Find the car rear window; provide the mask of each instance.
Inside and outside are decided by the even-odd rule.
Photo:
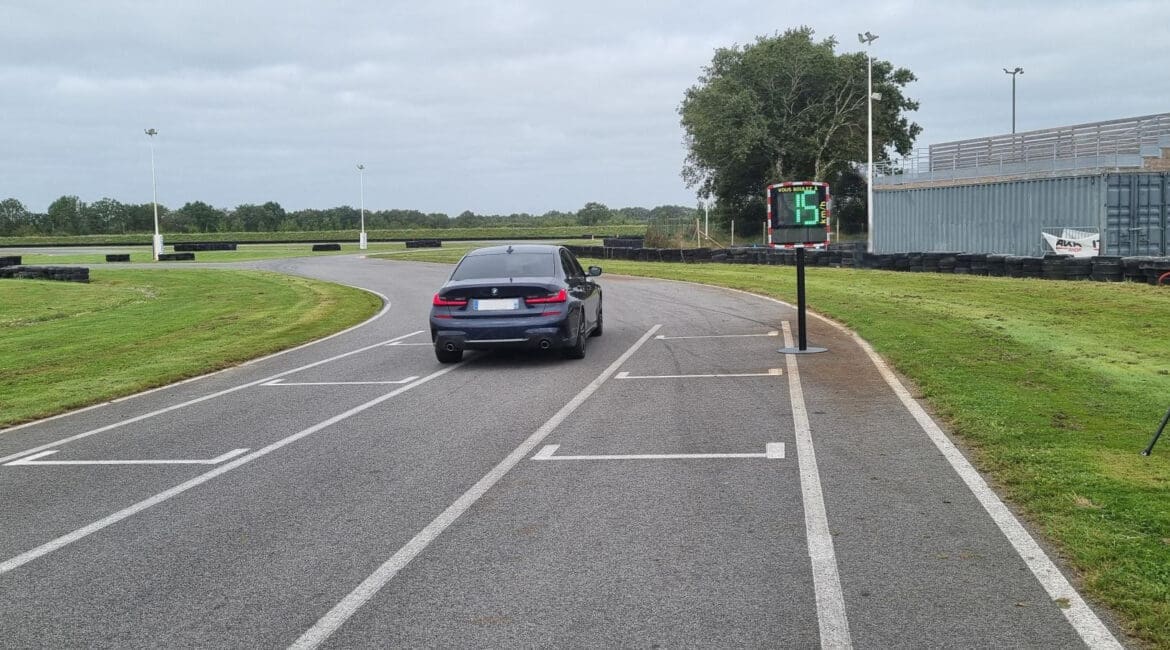
[[[552,277],[555,273],[555,257],[552,253],[538,252],[513,252],[508,253],[473,255],[464,258],[451,276],[451,280],[527,277]]]

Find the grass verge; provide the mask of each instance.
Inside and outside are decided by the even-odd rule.
[[[186,264],[238,262],[283,258],[324,256],[362,253],[371,257],[383,257],[395,259],[409,259],[438,256],[444,261],[457,262],[466,251],[485,246],[498,245],[499,241],[450,241],[441,248],[406,249],[404,243],[370,243],[366,251],[360,250],[357,244],[341,244],[341,251],[311,251],[311,244],[240,244],[236,251],[195,251],[195,260],[184,262],[168,262],[168,264]],[[129,253],[131,263],[153,263],[150,247],[102,247],[98,250],[64,250],[58,249],[48,252],[21,253],[23,265],[49,265],[66,264],[105,265],[105,254],[110,253]],[[580,244],[591,240],[550,240],[551,243],[569,243]],[[113,268],[122,263],[109,263]]]
[[[24,280],[0,280],[0,417],[0,428],[36,419],[213,371],[333,333],[369,318],[382,306],[377,296],[352,288],[268,272],[206,270],[185,271],[93,270],[90,284]]]
[[[1163,440],[1150,458],[1139,456],[1170,403],[1170,290],[1138,284],[1109,284],[814,268],[807,269],[808,308],[835,319],[857,332],[917,386],[936,414],[964,443],[973,461],[1075,569],[1088,596],[1112,608],[1130,634],[1153,647],[1170,648],[1170,437]],[[795,303],[794,268],[712,264],[696,265],[593,260],[609,272],[690,281],[734,288]]]
[[[549,239],[595,235],[615,236],[642,235],[646,232],[646,223],[636,224],[606,224],[591,226],[561,226],[539,227],[506,226],[502,227],[373,229],[366,232],[370,240],[450,238],[470,239],[545,238]],[[203,242],[309,242],[358,241],[359,230],[339,230],[333,231],[177,233],[163,233],[165,244]],[[53,235],[22,237],[0,237],[0,246],[13,247],[36,245],[151,245],[151,233],[73,236]]]

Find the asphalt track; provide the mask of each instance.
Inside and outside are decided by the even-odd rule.
[[[792,308],[760,297],[686,284],[604,275],[605,334],[589,341],[586,360],[567,361],[554,354],[469,354],[454,367],[436,363],[425,329],[430,297],[450,269],[440,265],[337,256],[247,264],[365,287],[390,300],[384,314],[336,337],[183,384],[0,433],[0,647],[827,647],[1118,647],[1117,639],[866,345],[838,327],[810,318],[809,341],[830,351],[814,355],[779,355],[796,324]]]

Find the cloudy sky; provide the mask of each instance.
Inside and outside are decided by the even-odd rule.
[[[150,148],[144,128],[154,127],[159,201],[173,208],[197,199],[222,207],[276,200],[289,210],[359,204],[358,162],[364,163],[366,208],[409,208],[450,214],[572,211],[593,200],[615,207],[695,203],[679,175],[685,154],[676,108],[715,50],[803,24],[840,41],[840,51],[858,51],[857,32],[878,33],[872,54],[918,74],[906,93],[922,103],[913,119],[925,128],[917,145],[1010,132],[1011,79],[1002,68],[1024,67],[1018,80],[1017,129],[1027,130],[1170,111],[1170,71],[1166,56],[1170,6],[1165,0],[871,1],[808,2],[723,0],[684,2],[594,0],[382,1],[58,0],[0,0],[0,198],[15,197],[37,212],[65,193],[91,202],[106,196],[128,203],[150,202]]]

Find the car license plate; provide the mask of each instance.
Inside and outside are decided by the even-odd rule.
[[[514,298],[509,299],[480,299],[475,301],[475,309],[478,311],[496,311],[515,310],[519,309],[519,300]]]

